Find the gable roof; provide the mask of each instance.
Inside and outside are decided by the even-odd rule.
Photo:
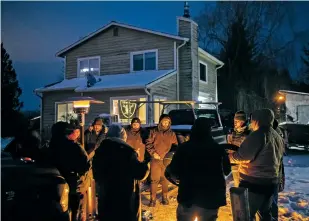
[[[169,77],[173,76],[177,72],[174,70],[162,70],[158,71],[145,71],[122,74],[105,75],[95,76],[97,81],[92,87],[87,87],[87,78],[81,78],[65,79],[59,83],[50,85],[49,86],[36,89],[35,92],[40,92],[38,93],[45,92],[54,91],[73,90],[76,92],[90,92],[101,91],[122,90],[139,89],[143,89],[146,87],[150,87],[155,84],[160,82]]]
[[[117,26],[129,29],[147,33],[157,35],[168,38],[175,39],[173,40],[187,41],[190,39],[182,37],[175,35],[169,34],[161,32],[155,31],[148,29],[141,28],[134,26],[126,24],[120,23],[113,21],[103,27],[91,33],[65,48],[56,53],[57,58],[58,57],[62,57],[64,53],[75,47],[93,37],[97,35],[106,30],[112,26]]]

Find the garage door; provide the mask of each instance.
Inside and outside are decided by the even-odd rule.
[[[297,108],[298,118],[298,122],[302,124],[309,124],[309,105],[299,105]]]

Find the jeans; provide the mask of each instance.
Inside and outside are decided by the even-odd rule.
[[[164,165],[162,160],[152,160],[150,165],[150,169],[151,187],[151,199],[154,200],[156,199],[157,187],[161,180],[162,188],[162,195],[163,197],[167,197],[168,189],[168,185],[169,181],[166,179],[164,174],[165,174],[166,167]]]
[[[278,221],[278,192],[277,190],[274,194],[271,207],[272,220],[274,221]]]
[[[190,206],[192,207],[187,207],[181,204],[178,204],[177,213],[177,221],[192,221],[196,218],[198,218],[198,221],[216,221],[216,220],[218,216],[218,209],[207,209],[199,207],[195,205]]]
[[[249,198],[250,216],[250,220],[253,221],[272,221],[271,208],[271,207],[273,200],[273,195],[267,194],[268,195],[263,194],[253,193],[254,192],[249,192]]]

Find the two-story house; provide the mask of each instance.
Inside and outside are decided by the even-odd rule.
[[[65,60],[65,75],[63,81],[36,89],[35,93],[41,96],[41,128],[50,127],[54,122],[68,120],[69,115],[74,115],[72,104],[61,102],[69,97],[82,96],[91,96],[106,103],[92,105],[86,117],[87,124],[101,113],[117,114],[123,123],[128,123],[131,116],[124,113],[122,105],[126,103],[121,101],[129,100],[152,101],[161,100],[191,100],[218,101],[217,86],[217,69],[223,66],[222,62],[202,49],[198,45],[198,26],[186,12],[184,16],[177,18],[177,31],[178,35],[174,35],[137,27],[116,22],[112,22],[63,49],[55,55]],[[159,122],[160,108],[158,104],[148,104],[140,107],[136,113],[141,120],[143,124]],[[88,88],[85,73],[91,73],[98,81]]]

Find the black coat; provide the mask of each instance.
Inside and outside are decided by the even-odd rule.
[[[138,213],[139,209],[139,186],[137,180],[141,180],[145,179],[149,172],[149,168],[146,162],[140,162],[138,161],[136,152],[127,144],[123,141],[117,138],[108,138],[102,141],[100,146],[96,151],[96,153],[93,159],[93,171],[94,177],[100,189],[99,198],[99,214],[103,220],[107,221],[111,220],[116,221],[120,220],[133,221],[137,221],[140,214]]]
[[[92,131],[87,130],[85,133],[85,149],[88,155],[92,157],[89,158],[92,158],[94,154],[94,151],[99,147],[101,143],[105,138],[105,128],[103,127],[101,131],[97,134],[96,133],[93,129]]]
[[[188,206],[194,204],[200,207],[208,209],[216,209],[222,206],[226,205],[226,186],[224,174],[228,175],[231,170],[228,157],[224,149],[211,138],[202,142],[196,142],[191,140],[180,145],[177,150],[172,160],[171,164],[166,168],[166,177],[173,177],[177,179],[179,183],[178,198],[177,196],[178,203]]]

